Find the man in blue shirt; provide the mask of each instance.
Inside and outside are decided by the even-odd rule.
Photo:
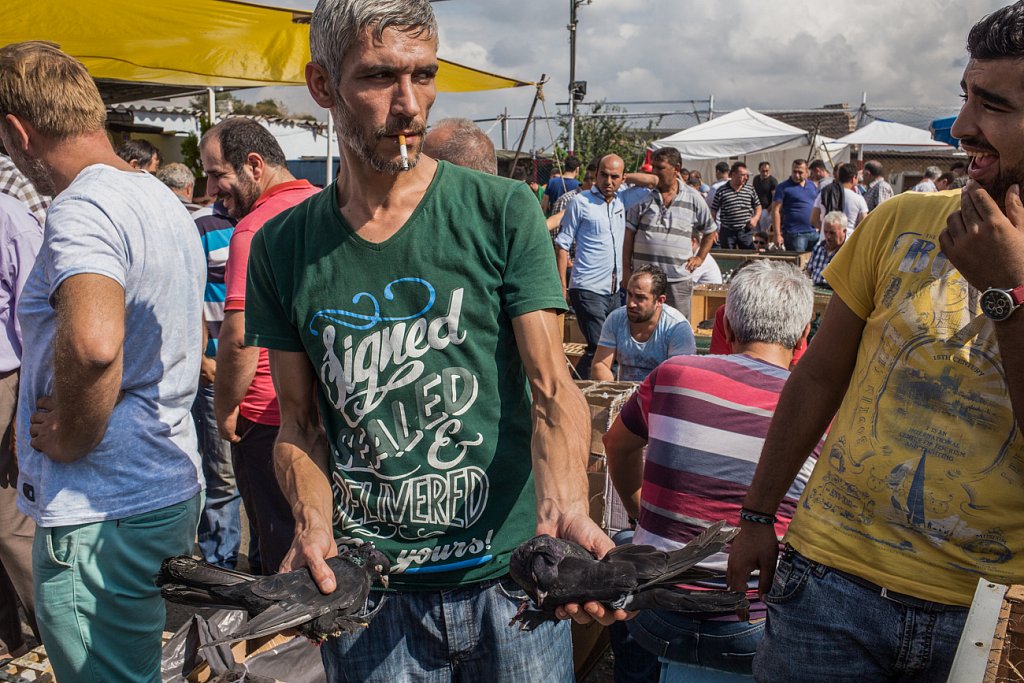
[[[692,355],[696,352],[694,335],[686,318],[676,309],[665,303],[668,284],[665,272],[653,265],[644,265],[636,270],[630,279],[627,288],[627,304],[611,312],[605,321],[592,366],[592,379],[599,380],[643,381],[652,370],[665,360],[678,355]],[[618,367],[617,377],[611,370],[617,361]]]
[[[578,157],[572,156],[566,159],[561,173],[552,175],[544,191],[542,199],[542,208],[546,215],[550,215],[552,207],[562,195],[577,188],[580,184],[577,177],[581,163]]]
[[[789,251],[805,252],[811,250],[820,238],[810,221],[813,205],[818,193],[817,187],[808,178],[807,162],[801,158],[793,161],[791,177],[778,185],[774,195],[772,207],[772,225],[775,244],[779,246],[785,245],[785,249]]]
[[[622,260],[626,210],[650,198],[658,180],[657,176],[646,174],[625,174],[622,157],[613,154],[603,157],[599,165],[595,183],[588,191],[579,193],[570,203],[564,214],[555,240],[558,271],[564,290],[570,249],[575,241],[575,255],[571,278],[568,284],[568,299],[574,310],[581,330],[587,342],[587,348],[576,369],[581,378],[590,378],[590,368],[605,319],[617,303],[617,290],[626,283],[620,281],[625,270]],[[629,180],[635,186],[620,190],[624,180]]]

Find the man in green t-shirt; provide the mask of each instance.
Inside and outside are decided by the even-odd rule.
[[[391,593],[370,599],[383,605],[366,631],[331,639],[322,649],[329,680],[394,681],[421,674],[472,680],[573,680],[568,624],[550,622],[530,634],[507,626],[523,594],[507,576],[508,557],[518,544],[539,532],[570,538],[601,555],[613,544],[588,517],[585,465],[589,431],[587,405],[566,371],[556,314],[565,307],[543,216],[526,186],[421,156],[427,115],[435,97],[437,27],[428,0],[323,0],[312,16],[308,87],[318,104],[331,110],[339,132],[342,166],[336,184],[265,226],[251,242],[246,315],[246,343],[268,348],[283,420],[274,456],[279,480],[294,509],[296,538],[281,570],[307,566],[324,592],[335,588],[323,558],[336,554],[336,543],[372,542],[392,559]],[[561,607],[559,617],[607,622],[627,616],[592,603]],[[398,136],[404,136],[408,156],[404,160]]]

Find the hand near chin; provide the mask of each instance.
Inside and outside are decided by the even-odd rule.
[[[1014,184],[1007,190],[1004,200],[1004,210],[1000,208],[991,195],[975,181],[970,180],[961,196],[961,208],[948,216],[946,228],[939,235],[939,243],[944,254],[970,284],[982,291],[990,287],[1011,288],[1024,283],[1024,206],[1021,199],[1019,185]]]

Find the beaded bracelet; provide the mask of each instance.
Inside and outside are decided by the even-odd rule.
[[[777,519],[776,516],[756,511],[750,510],[742,507],[739,516],[740,520],[765,525],[773,525],[777,523]]]

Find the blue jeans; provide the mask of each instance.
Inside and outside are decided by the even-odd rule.
[[[760,681],[855,683],[866,681],[934,682],[947,679],[967,615],[967,608],[942,604],[903,595],[887,593],[867,581],[812,561],[789,548],[780,560],[771,590],[764,600],[768,606],[767,628],[753,665],[754,677]]]
[[[741,680],[750,678],[752,662],[765,628],[765,622],[709,621],[696,620],[684,614],[660,610],[647,610],[625,624],[632,639],[667,664],[667,668],[676,674],[673,680]],[[687,677],[681,675],[684,670],[692,675]],[[666,669],[662,669],[664,679]]]
[[[797,233],[791,232],[784,232],[783,235],[784,246],[787,251],[802,252],[812,251],[819,240],[819,233],[815,231],[809,232],[801,232]]]
[[[508,625],[526,594],[509,578],[443,591],[414,591],[371,595],[369,607],[373,608],[382,601],[381,609],[366,629],[330,639],[321,647],[328,683],[354,682],[383,683],[411,682],[484,681],[491,683],[527,681],[569,683],[574,681],[571,635],[568,622],[546,623],[530,633]]]
[[[194,404],[191,410],[197,433],[199,450],[206,484],[206,502],[200,518],[198,530],[198,543],[204,559],[211,564],[232,569],[236,567],[241,539],[240,507],[241,499],[235,481],[229,443],[219,438],[213,405],[213,386],[200,383]]]
[[[620,296],[617,292],[613,294],[601,294],[587,290],[577,289],[569,289],[568,294],[581,331],[587,343],[586,350],[576,366],[576,370],[582,379],[590,379],[590,370],[605,319],[610,312],[620,305]]]

